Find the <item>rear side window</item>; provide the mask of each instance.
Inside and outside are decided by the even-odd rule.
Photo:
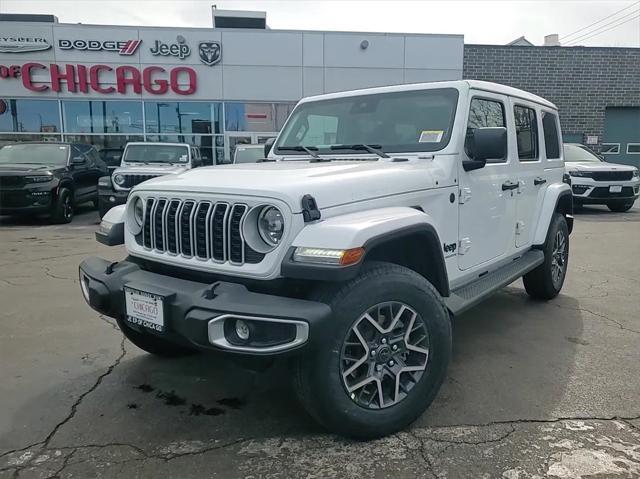
[[[471,149],[473,141],[473,136],[475,129],[489,127],[505,127],[505,121],[504,108],[502,103],[498,101],[478,98],[473,98],[470,105],[470,109],[466,132],[465,145],[465,151],[471,159]],[[503,160],[489,160],[486,162],[498,163],[507,161],[506,158]]]
[[[549,112],[542,112],[542,123],[545,142],[546,159],[560,159],[560,147],[556,115]]]
[[[536,111],[530,108],[522,106],[514,106],[514,112],[517,142],[518,156],[519,160],[526,161],[536,160],[538,157],[538,141]]]

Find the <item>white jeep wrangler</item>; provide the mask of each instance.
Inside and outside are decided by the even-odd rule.
[[[279,356],[290,361],[294,385],[305,408],[328,429],[350,437],[371,438],[393,433],[410,424],[430,405],[445,377],[451,351],[451,318],[522,276],[528,294],[547,301],[560,293],[566,273],[572,220],[572,194],[565,182],[558,111],[552,103],[521,90],[485,82],[459,81],[385,87],[317,96],[300,101],[274,144],[266,145],[267,158],[259,163],[204,168],[151,180],[133,189],[126,205],[110,210],[96,235],[103,244],[125,244],[129,257],[116,263],[92,256],[80,265],[80,285],[86,301],[98,312],[116,319],[125,336],[145,351],[164,356],[179,356],[199,350],[216,350],[239,356],[254,356],[262,365]]]

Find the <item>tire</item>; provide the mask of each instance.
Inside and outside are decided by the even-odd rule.
[[[102,219],[111,208],[111,206],[107,203],[103,201],[98,201],[98,206],[99,218]]]
[[[394,264],[371,262],[364,265],[359,276],[348,282],[337,285],[320,293],[317,299],[331,306],[333,313],[331,330],[327,332],[324,344],[312,353],[295,359],[293,375],[294,388],[303,406],[318,422],[331,431],[345,436],[363,440],[385,436],[401,430],[417,419],[433,401],[445,377],[451,354],[451,326],[449,314],[437,290],[423,277],[411,270]],[[386,314],[388,319],[380,321],[383,329],[390,328],[395,318],[399,318],[391,332],[376,336],[375,327],[362,315],[370,311],[374,314]],[[346,387],[353,387],[362,382],[361,373],[364,378],[383,377],[379,387],[385,386],[381,408],[378,382],[370,382],[365,386],[354,388],[350,396]],[[421,371],[402,372],[395,376],[391,374],[393,365],[396,371],[408,364],[425,369]],[[356,328],[367,345],[367,350],[357,338]],[[404,386],[404,390],[396,389],[398,376]],[[349,370],[361,361],[365,361],[350,374]],[[373,343],[377,343],[375,360],[370,351],[374,351]],[[404,327],[414,331],[405,336]],[[428,343],[420,341],[425,332]],[[429,351],[418,352],[425,344]],[[409,351],[408,344],[417,349]]]
[[[546,241],[543,248],[544,256],[544,262],[533,270],[523,276],[523,280],[526,292],[533,298],[543,300],[549,300],[555,298],[559,293],[563,285],[567,270],[569,254],[569,235],[567,223],[565,217],[558,213],[554,213],[548,232]]]
[[[59,224],[64,224],[69,223],[72,221],[74,214],[74,204],[72,191],[64,187],[59,190],[52,212],[52,222]]]
[[[195,354],[197,350],[178,345],[148,333],[138,332],[127,325],[125,320],[121,319],[116,319],[118,326],[126,338],[139,348],[149,353],[160,357],[169,358],[176,358]]]
[[[97,199],[93,199],[92,202],[94,209],[99,209],[100,205],[100,201]]]
[[[633,200],[629,202],[613,202],[607,203],[607,207],[613,212],[625,212],[632,208],[634,204],[635,200]]]

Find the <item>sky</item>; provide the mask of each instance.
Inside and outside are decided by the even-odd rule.
[[[189,27],[211,27],[211,5],[216,4],[219,9],[267,11],[267,24],[273,29],[356,31],[371,32],[436,33],[464,34],[466,43],[505,44],[523,35],[534,44],[542,45],[545,35],[557,33],[565,45],[640,47],[640,1],[632,0],[501,0],[284,0],[125,0],[115,1],[93,0],[0,0],[0,13],[50,13],[58,16],[60,22],[73,23]]]

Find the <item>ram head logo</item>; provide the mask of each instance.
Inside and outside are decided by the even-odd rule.
[[[208,41],[204,42],[199,42],[199,55],[200,59],[205,65],[212,66],[216,64],[220,61],[221,57],[221,46],[220,42],[214,41]]]

